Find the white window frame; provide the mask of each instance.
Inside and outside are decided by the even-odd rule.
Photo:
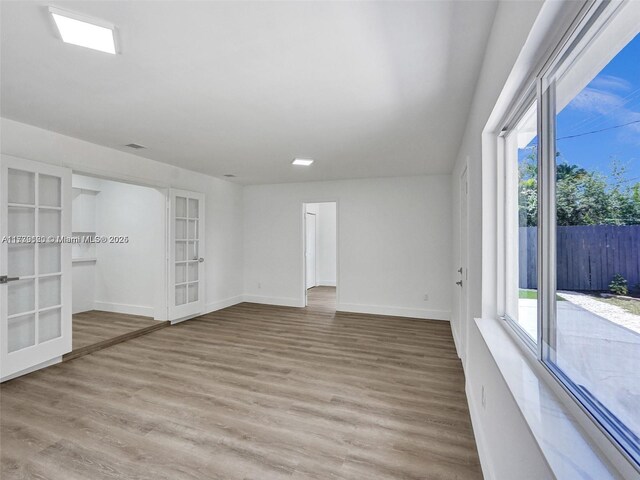
[[[508,168],[506,162],[513,159],[507,153],[505,139],[533,104],[537,102],[538,128],[538,333],[537,343],[533,342],[520,325],[504,312],[508,297],[512,292],[512,286],[507,284],[509,261],[518,261],[516,250],[514,258],[508,258],[505,251],[501,252],[498,286],[498,298],[501,317],[529,359],[533,359],[550,384],[603,454],[619,471],[640,473],[640,454],[630,454],[631,446],[594,404],[590,402],[564,373],[552,363],[554,352],[549,346],[553,339],[556,309],[556,260],[555,181],[555,75],[559,68],[566,67],[575,59],[630,1],[593,0],[587,3],[557,47],[549,54],[544,62],[503,120],[501,132],[497,139],[499,185],[498,190],[502,202],[498,202],[499,233],[505,246],[513,233],[511,229],[507,229],[509,209],[505,207],[507,201],[513,201],[506,189]]]

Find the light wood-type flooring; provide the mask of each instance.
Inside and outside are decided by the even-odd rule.
[[[317,305],[312,297],[306,309],[244,303],[130,340],[10,381],[0,387],[1,480],[29,478],[71,480],[130,479],[152,480],[207,479],[323,479],[478,479],[481,473],[464,392],[463,372],[455,352],[449,323],[368,315],[337,313]],[[311,289],[309,294],[330,296],[327,289]]]
[[[159,322],[149,317],[93,310],[74,314],[72,321],[72,351],[64,356],[65,360],[78,357],[96,351],[150,332],[168,326],[170,322]]]

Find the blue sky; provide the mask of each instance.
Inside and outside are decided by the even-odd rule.
[[[614,157],[627,166],[627,178],[633,182],[640,181],[640,123],[596,133],[584,135],[585,133],[608,128],[640,120],[640,33],[622,50],[612,60],[557,116],[557,149],[561,155],[559,160],[578,165],[589,170],[596,170],[607,175],[610,170],[611,157]],[[574,138],[563,138],[574,135],[580,135]]]

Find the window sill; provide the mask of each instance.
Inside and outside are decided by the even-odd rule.
[[[581,478],[616,479],[621,477],[602,456],[597,447],[580,426],[574,415],[551,388],[550,383],[555,381],[549,372],[542,367],[534,369],[535,357],[516,344],[515,333],[511,334],[507,330],[508,326],[501,320],[488,318],[489,319],[475,319],[476,324],[531,432],[549,466],[557,478]]]

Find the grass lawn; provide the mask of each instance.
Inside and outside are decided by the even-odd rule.
[[[619,299],[617,298],[606,298],[598,296],[593,298],[595,298],[599,301],[603,302],[620,307],[629,312],[636,315],[640,315],[640,301]]]
[[[537,299],[537,290],[521,289],[519,291],[519,298],[522,299]]]
[[[532,299],[534,300],[538,298],[537,295],[537,290],[525,289],[520,289],[519,292],[519,298],[522,299]],[[565,301],[565,299],[558,295],[556,295],[556,300],[559,301]]]

